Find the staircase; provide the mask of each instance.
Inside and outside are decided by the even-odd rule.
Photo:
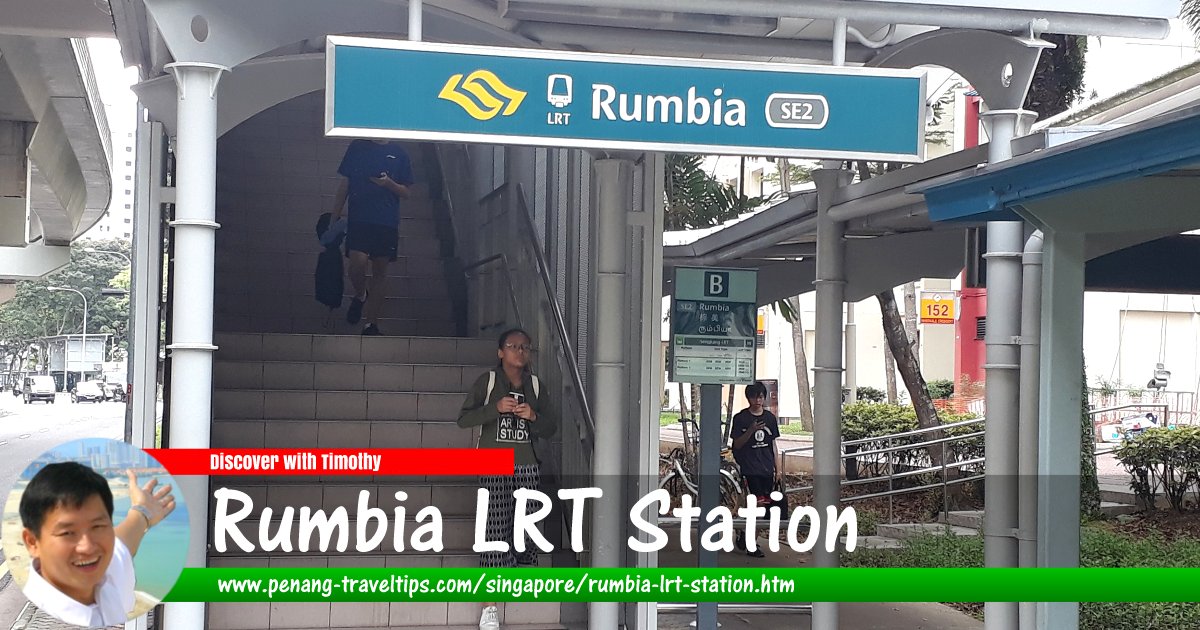
[[[348,141],[322,137],[323,96],[319,93],[291,100],[260,114],[221,137],[218,158],[218,223],[215,292],[215,343],[212,442],[213,448],[469,448],[476,444],[476,433],[454,424],[469,384],[495,363],[495,339],[465,338],[465,294],[448,239],[448,223],[429,198],[427,152],[409,144],[416,182],[413,198],[401,204],[399,259],[390,265],[386,300],[378,325],[385,336],[365,337],[343,319],[349,299],[333,314],[314,299],[313,273],[320,248],[313,227],[320,213],[329,210],[339,181],[336,170]],[[212,477],[212,488],[227,487],[244,492],[254,500],[253,518],[270,506],[276,518],[285,506],[331,510],[344,505],[352,518],[362,489],[391,517],[397,490],[407,492],[406,538],[416,529],[415,515],[423,506],[436,505],[443,515],[443,553],[396,552],[390,531],[376,552],[356,553],[352,530],[347,552],[298,551],[297,532],[290,532],[292,553],[259,551],[258,522],[242,521],[239,528],[257,549],[247,554],[230,541],[225,554],[210,546],[210,567],[474,567],[479,561],[472,549],[477,478],[315,476]],[[478,627],[479,603],[214,603],[207,626],[218,630],[315,628]],[[501,620],[509,629],[561,628],[558,603],[524,603],[500,607]]]
[[[471,447],[476,433],[454,425],[467,386],[493,364],[495,341],[489,339],[376,337],[329,335],[226,333],[217,335],[218,350],[214,367],[213,448],[320,448]],[[435,504],[444,515],[443,553],[395,552],[390,533],[376,553],[355,553],[352,531],[347,553],[299,552],[294,530],[291,536],[293,553],[244,553],[231,542],[225,554],[210,551],[211,567],[477,567],[477,556],[472,550],[476,484],[475,478],[321,477],[273,477],[213,477],[212,486],[242,490],[255,500],[254,516],[270,506],[276,515],[286,506],[332,509],[345,505],[353,518],[360,490],[370,490],[374,506],[392,514],[397,490],[408,493],[406,535],[411,535],[417,510]],[[240,603],[211,605],[210,627],[218,629],[341,627],[475,626],[478,621],[478,603]],[[501,610],[505,626],[558,623],[558,604],[522,603]],[[257,548],[258,522],[243,521],[241,529]]]

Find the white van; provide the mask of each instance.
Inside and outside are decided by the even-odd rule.
[[[54,403],[56,395],[56,383],[53,377],[49,375],[35,375],[26,377],[24,381],[23,392],[24,404],[30,404],[36,400],[40,400],[50,403]]]

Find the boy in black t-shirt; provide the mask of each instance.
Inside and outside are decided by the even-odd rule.
[[[777,418],[768,410],[764,408],[767,393],[765,385],[758,381],[746,387],[745,394],[750,406],[733,416],[731,435],[733,439],[732,451],[750,493],[760,499],[760,506],[768,503],[761,500],[769,496],[777,482],[782,481],[782,464],[777,465],[778,451],[775,441],[780,435]],[[754,557],[763,557],[762,550],[747,552]]]

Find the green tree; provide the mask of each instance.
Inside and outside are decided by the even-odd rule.
[[[665,156],[665,192],[666,202],[664,229],[669,231],[712,227],[769,203],[776,196],[752,197],[740,194],[735,187],[722,183],[702,168],[703,156],[671,153]]]
[[[1038,113],[1040,119],[1045,119],[1066,110],[1078,101],[1083,92],[1083,83],[1087,45],[1087,37],[1055,34],[1042,35],[1043,39],[1055,44],[1055,48],[1044,50],[1040,56],[1026,100],[1025,107]]]
[[[101,296],[102,289],[119,285],[112,283],[123,273],[127,283],[128,273],[124,259],[107,254],[83,251],[87,248],[129,254],[129,242],[114,239],[97,241],[81,240],[73,244],[70,262],[60,270],[40,280],[17,282],[15,298],[0,306],[0,352],[10,359],[15,367],[21,367],[37,352],[40,339],[50,336],[81,333],[83,324],[83,303],[74,292],[49,292],[46,287],[61,286],[79,290],[87,297],[88,307],[88,334],[108,333],[114,336],[115,346],[123,352],[126,348],[129,307],[128,298]]]
[[[1180,8],[1180,17],[1188,26],[1194,35],[1200,36],[1200,0],[1182,0]]]

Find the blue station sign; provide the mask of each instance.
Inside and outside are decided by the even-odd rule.
[[[613,55],[530,49],[515,49],[330,36],[327,51],[326,98],[326,135],[587,148],[815,158],[921,161],[924,153],[925,75],[920,71]]]

